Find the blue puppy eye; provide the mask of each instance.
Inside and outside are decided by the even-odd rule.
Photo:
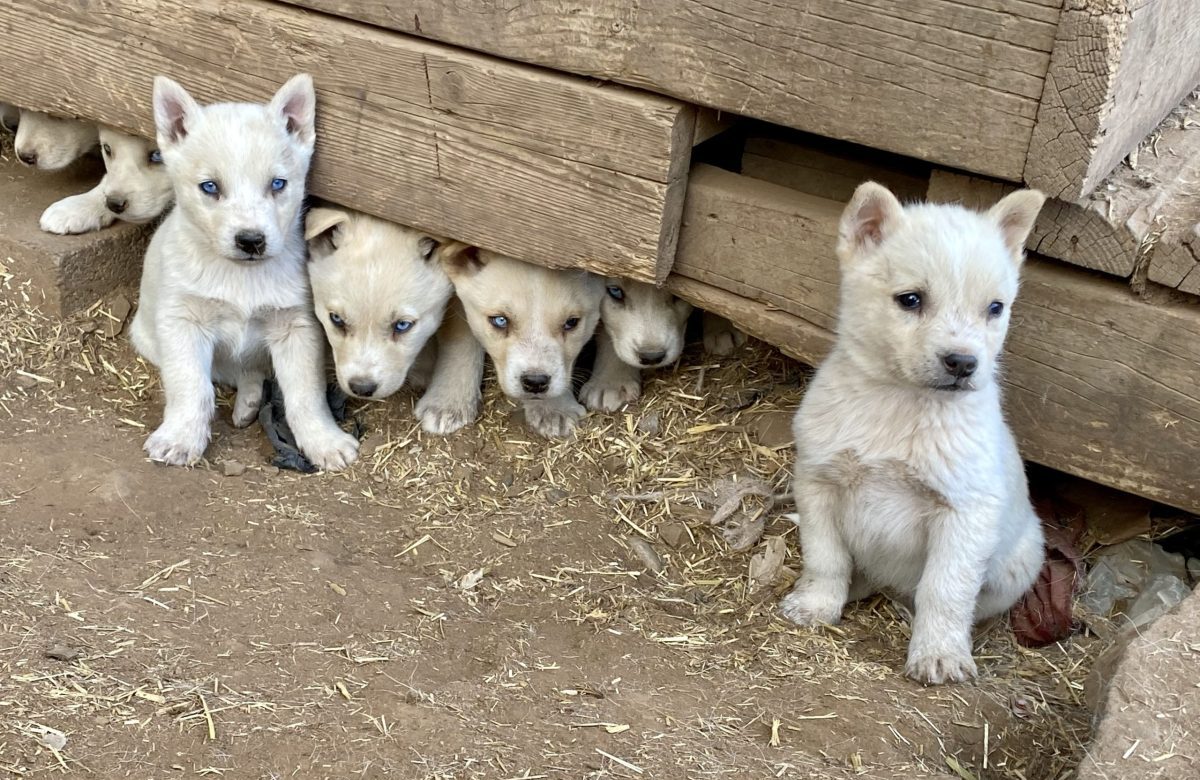
[[[215,181],[209,180],[200,182],[199,187],[201,191],[210,196],[217,197],[220,191],[219,185]]]
[[[607,287],[607,294],[616,301],[621,301],[625,298],[625,294],[622,288],[616,285],[611,285]]]
[[[163,161],[162,155],[160,150],[155,149],[149,152],[148,159],[150,164],[161,164]]]
[[[274,192],[280,192],[287,186],[287,180],[280,178],[273,178],[270,184],[271,190]]]
[[[404,333],[411,329],[415,323],[409,320],[398,320],[393,325],[393,331],[398,334]]]
[[[920,309],[922,305],[922,299],[920,294],[915,292],[909,292],[896,295],[894,299],[901,308],[908,311],[916,311]]]
[[[1004,304],[999,301],[993,301],[989,306],[988,312],[990,317],[998,317],[1004,312]]]
[[[500,315],[496,315],[488,317],[489,322],[496,328],[500,330],[505,330],[508,326],[508,322],[507,317]]]

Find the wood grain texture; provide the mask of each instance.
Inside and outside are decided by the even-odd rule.
[[[1015,305],[1005,361],[1006,408],[1027,459],[1191,511],[1200,510],[1200,360],[1200,306],[1176,304],[1156,305],[1139,300],[1121,281],[1031,258],[1024,267],[1021,294]],[[769,341],[800,360],[817,364],[830,347],[836,315],[838,272],[833,239],[842,204],[716,169],[699,167],[692,174],[676,266],[667,284],[683,297],[727,317],[754,336]]]
[[[1200,227],[1200,99],[1191,98],[1170,114],[1124,163],[1118,166],[1092,195],[1072,202],[1055,199],[1046,203],[1028,244],[1032,251],[1077,265],[1140,281],[1143,269],[1149,280],[1190,293],[1200,293],[1200,242],[1196,242]],[[928,198],[943,202],[960,202],[973,207],[991,203],[1014,188],[1010,185],[950,171],[936,170],[931,174]]]
[[[1055,197],[1073,202],[1089,194],[1200,81],[1200,4],[1192,0],[1065,0],[1023,180]]]
[[[674,100],[508,62],[262,0],[199,0],[183,4],[160,0],[97,0],[86,4],[57,0],[14,0],[0,7],[7,57],[24,65],[0,79],[0,99],[52,112],[89,118],[145,135],[151,135],[150,94],[154,74],[172,74],[202,100],[263,100],[296,71],[312,72],[318,89],[318,148],[311,182],[315,195],[376,215],[546,265],[587,267],[598,272],[661,281],[672,262],[694,128],[694,109]]]
[[[1061,0],[855,0],[808,0],[802,3],[780,3],[769,0],[532,0],[515,4],[488,0],[288,0],[301,5],[513,59],[650,89],[698,104],[1007,179],[1020,180],[1052,48]]]

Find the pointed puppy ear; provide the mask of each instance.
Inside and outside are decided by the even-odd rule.
[[[901,225],[905,219],[901,203],[885,186],[869,180],[858,186],[843,213],[839,224],[838,255],[842,260],[877,247]]]
[[[478,247],[457,241],[453,241],[440,247],[438,258],[443,268],[453,281],[467,278],[476,274],[486,265],[487,259],[480,251]]]
[[[311,257],[316,258],[325,256],[337,249],[343,239],[344,227],[349,224],[350,216],[347,212],[338,209],[319,207],[308,210],[305,220],[304,237],[310,247]]]
[[[167,147],[178,143],[186,138],[200,110],[200,106],[180,84],[164,76],[157,76],[154,80],[152,101],[158,142],[159,147]]]
[[[1006,246],[1019,263],[1023,258],[1024,243],[1032,230],[1046,198],[1042,192],[1032,189],[1023,189],[1009,194],[998,202],[987,212],[987,216],[999,227]]]
[[[426,235],[422,235],[418,241],[418,251],[422,260],[430,261],[436,251],[445,241],[437,237]]]
[[[302,73],[294,76],[279,89],[270,102],[269,107],[270,111],[282,119],[289,134],[296,138],[301,144],[311,149],[315,143],[315,119],[316,97],[311,75]]]

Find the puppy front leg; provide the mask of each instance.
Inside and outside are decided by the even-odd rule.
[[[702,320],[703,341],[706,354],[718,356],[727,356],[746,343],[747,337],[728,320],[718,315],[705,311]]]
[[[784,598],[781,607],[782,614],[795,623],[805,625],[821,623],[836,624],[848,599],[853,572],[852,556],[839,527],[837,495],[834,489],[828,484],[797,474],[794,484],[794,492],[799,518],[798,524],[804,564],[803,573],[790,594]]]
[[[946,511],[932,521],[925,566],[915,594],[915,611],[906,667],[906,674],[921,683],[936,684],[964,681],[977,675],[977,668],[972,656],[971,634],[977,600],[980,594],[988,555],[983,548],[987,543],[987,529],[994,528],[1000,517],[999,506],[980,507],[972,518],[958,511]]]
[[[266,335],[277,380],[283,394],[287,420],[300,450],[318,467],[325,470],[340,470],[350,465],[357,458],[359,443],[354,436],[340,429],[333,418],[327,402],[324,375],[324,333],[309,311],[294,311],[280,314],[282,321]]]
[[[586,414],[586,409],[576,401],[569,392],[561,396],[539,401],[525,401],[524,410],[528,424],[539,434],[548,438],[567,438],[574,432],[578,421]]]
[[[637,400],[641,396],[642,380],[640,368],[631,366],[622,361],[617,354],[610,336],[602,324],[595,333],[597,351],[592,375],[581,389],[580,399],[588,409],[609,412],[617,411],[627,404]]]
[[[425,431],[441,435],[453,433],[476,419],[479,411],[485,354],[483,348],[471,332],[460,304],[455,298],[448,310],[441,329],[437,332],[438,352],[432,377],[428,388],[414,409]]]
[[[152,460],[173,465],[192,465],[202,457],[211,436],[211,421],[215,411],[215,394],[212,381],[213,342],[205,330],[194,322],[181,318],[165,318],[158,323],[159,341],[170,346],[161,356],[159,368],[166,396],[163,423],[145,440],[144,449]]]
[[[86,192],[64,198],[50,205],[41,215],[40,226],[43,231],[56,234],[76,234],[94,231],[112,224],[117,217],[107,209],[104,188],[105,178],[101,182],[94,188]]]

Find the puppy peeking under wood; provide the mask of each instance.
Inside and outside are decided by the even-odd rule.
[[[886,587],[915,600],[915,609],[906,672],[917,681],[932,683],[964,680],[977,674],[971,646],[972,623],[1007,611],[1033,583],[1043,562],[1043,534],[1029,497],[1023,463],[1002,413],[997,365],[1017,290],[1024,242],[1045,199],[1041,193],[1026,189],[1009,195],[984,214],[949,205],[901,205],[888,189],[871,182],[859,186],[841,219],[837,251],[842,271],[837,345],[811,381],[793,424],[797,451],[794,487],[804,564],[803,575],[782,604],[783,615],[800,624],[837,623],[846,603]]]
[[[591,338],[598,322],[603,280],[583,271],[548,269],[471,246],[455,243],[442,250],[441,259],[464,307],[471,330],[492,359],[502,390],[512,399],[521,403],[529,426],[545,437],[565,437],[571,434],[586,411],[574,398],[572,387],[573,366],[581,350]]]
[[[99,141],[97,126],[93,123],[57,117],[38,112],[20,109],[14,144],[15,153],[22,164],[46,171],[59,170],[66,167],[96,147]],[[6,123],[12,120],[5,118]]]
[[[384,399],[406,384],[426,389],[414,410],[425,431],[447,435],[474,421],[479,411],[484,352],[470,330],[452,284],[438,258],[443,242],[434,236],[356,212],[325,207],[313,209],[307,214],[305,236],[310,248],[309,272],[317,318],[321,321],[333,351],[337,380],[343,391],[358,398]]]
[[[282,86],[268,104],[224,103],[200,106],[180,85],[161,76],[155,80],[153,100],[158,142],[178,203],[155,233],[145,257],[139,307],[131,328],[132,341],[140,354],[159,368],[166,397],[163,421],[143,445],[151,459],[175,465],[191,465],[202,456],[208,444],[215,407],[213,381],[238,388],[232,419],[241,428],[254,421],[262,401],[263,381],[273,369],[286,400],[289,423],[299,449],[320,469],[343,469],[357,457],[358,441],[335,424],[325,396],[323,333],[312,313],[300,210],[315,137],[315,94],[310,76],[298,75]]]

